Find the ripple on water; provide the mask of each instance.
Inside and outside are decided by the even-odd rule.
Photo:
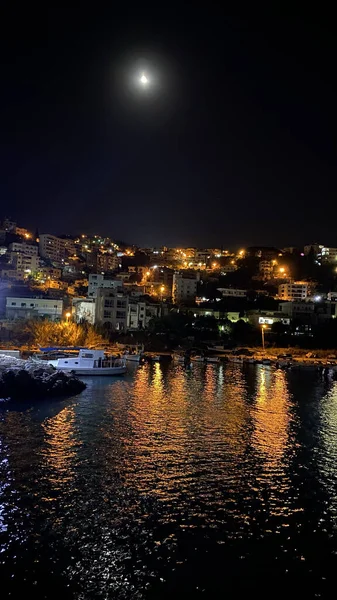
[[[37,405],[26,411],[14,410],[0,412],[0,502],[1,564],[4,570],[3,579],[14,594],[23,583],[39,597],[54,597],[55,593],[71,598],[170,598],[177,589],[191,597],[228,590],[257,591],[271,574],[279,588],[288,586],[288,581],[305,580],[309,594],[324,593],[324,587],[334,569],[337,546],[334,535],[337,507],[335,499],[337,411],[336,383],[323,382],[315,375],[301,376],[262,366],[220,365],[195,365],[192,371],[185,371],[181,366],[153,364],[134,369],[126,378],[112,381],[92,379],[83,394],[67,401]]]

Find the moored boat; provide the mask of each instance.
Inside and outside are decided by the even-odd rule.
[[[132,346],[134,347],[129,347],[124,353],[122,356],[123,359],[127,361],[136,362],[140,362],[143,357],[144,346]]]
[[[111,357],[106,357],[103,350],[99,350],[81,349],[78,356],[74,357],[59,358],[58,360],[48,362],[57,369],[66,372],[73,372],[77,375],[82,376],[110,376],[121,375],[126,372],[126,365],[125,360]]]
[[[229,361],[234,363],[238,363],[242,364],[243,362],[243,357],[239,356],[229,356],[228,359]]]
[[[221,362],[220,361],[219,357],[206,357],[205,361],[208,363],[213,363],[217,364]]]
[[[125,353],[122,357],[124,360],[134,362],[140,362],[141,358],[142,358],[142,354]]]
[[[199,355],[194,355],[196,356],[191,356],[191,361],[196,362],[204,362],[205,360],[205,358],[203,356]]]
[[[180,363],[184,363],[185,361],[185,356],[183,355],[174,353],[173,356],[173,360],[176,362]]]

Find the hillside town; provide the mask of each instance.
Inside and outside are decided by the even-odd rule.
[[[10,342],[12,329],[19,323],[34,320],[49,320],[55,322],[87,323],[104,332],[107,337],[136,336],[150,332],[155,335],[189,339],[218,340],[225,344],[261,344],[261,332],[268,345],[315,347],[334,347],[337,297],[337,249],[321,243],[312,243],[304,246],[279,248],[259,246],[234,249],[226,248],[165,247],[142,248],[98,235],[55,235],[47,232],[31,231],[5,216],[0,222],[0,342]]]

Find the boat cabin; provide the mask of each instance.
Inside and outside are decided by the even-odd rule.
[[[83,368],[101,368],[111,366],[111,359],[106,359],[104,350],[99,350],[81,349],[77,357],[61,358],[58,360],[57,367],[67,369],[72,368],[76,369]]]

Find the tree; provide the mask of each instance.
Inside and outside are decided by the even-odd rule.
[[[29,342],[42,347],[51,345],[54,346],[83,346],[90,347],[100,345],[104,345],[106,342],[106,338],[99,334],[91,324],[79,324],[71,322],[64,322],[56,323],[45,320],[40,321],[36,320],[27,322],[24,329],[27,334]]]

